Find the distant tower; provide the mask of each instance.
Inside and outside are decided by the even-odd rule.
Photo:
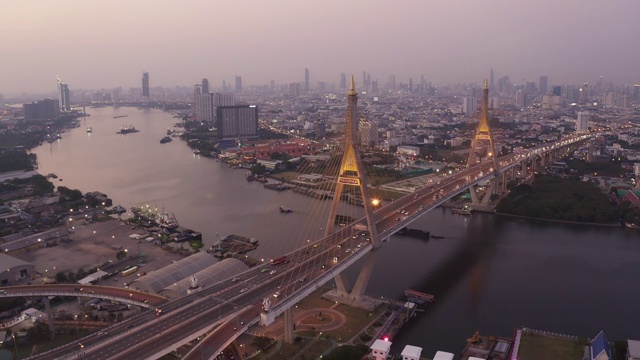
[[[479,163],[482,159],[482,156],[477,154],[480,141],[484,142],[488,142],[485,158],[490,158],[494,165],[493,171],[498,171],[497,154],[496,156],[495,147],[489,125],[488,112],[488,98],[489,86],[487,80],[485,80],[481,107],[480,120],[475,135],[472,140],[471,146],[467,163],[467,167],[472,167],[477,161],[476,156],[478,156]]]
[[[346,75],[347,74],[343,73],[341,75],[340,85],[340,89],[345,89],[347,88],[346,81]]]
[[[149,76],[148,72],[144,72],[143,74],[142,81],[142,96],[147,98],[147,101],[150,97],[149,82]]]
[[[494,89],[494,73],[493,69],[490,69],[490,87],[493,91]]]
[[[539,85],[539,89],[541,94],[546,94],[548,90],[548,77],[546,76],[540,76]]]
[[[70,105],[70,95],[68,85],[68,84],[63,83],[59,78],[57,79],[58,89],[59,105],[60,111],[65,112],[67,112],[71,110]]]
[[[209,87],[209,82],[207,78],[203,78],[202,80],[202,84],[201,85],[202,87],[201,92],[205,94],[210,92]]]
[[[305,74],[304,86],[304,90],[305,92],[309,92],[310,88],[310,73],[308,68],[305,68],[304,74]]]
[[[235,79],[236,88],[236,92],[241,92],[243,91],[242,86],[242,77],[240,76],[236,76]]]

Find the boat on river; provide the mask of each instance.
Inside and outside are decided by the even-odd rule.
[[[164,136],[166,137],[163,137],[160,141],[161,144],[165,143],[173,141],[171,140],[173,139],[169,136]]]
[[[281,206],[280,205],[279,211],[282,213],[292,213],[293,211],[292,209],[287,207]]]
[[[124,134],[140,132],[132,125],[127,125],[129,126],[122,126],[119,132],[116,133],[118,134]]]

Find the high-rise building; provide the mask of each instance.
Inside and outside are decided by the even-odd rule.
[[[516,92],[516,106],[521,108],[525,108],[527,105],[527,92],[521,89]]]
[[[304,90],[305,92],[309,92],[310,88],[310,76],[309,69],[307,68],[305,68],[305,73],[304,71],[305,76],[304,85]]]
[[[23,104],[23,108],[24,114],[26,120],[57,120],[59,116],[59,101],[51,99],[47,99],[25,104]]]
[[[395,90],[396,88],[396,82],[395,75],[390,75],[388,80],[387,87],[387,88],[391,90]]]
[[[207,78],[203,78],[202,81],[201,85],[202,87],[202,93],[206,93],[205,94],[210,92],[209,86],[209,82]]]
[[[548,77],[546,76],[540,76],[539,83],[539,89],[541,94],[546,94],[548,90]]]
[[[409,80],[409,92],[413,92],[413,80],[411,77]]]
[[[301,88],[300,83],[290,83],[288,87],[289,87],[288,93],[292,96],[300,96],[301,92]]]
[[[149,74],[146,72],[143,73],[142,82],[142,96],[147,98],[148,100],[150,97],[149,78]]]
[[[490,85],[491,91],[495,91],[494,88],[494,73],[493,69],[490,69]]]
[[[588,131],[588,125],[590,117],[589,113],[587,112],[578,112],[577,114],[576,127],[576,133],[585,132],[583,131]]]
[[[541,108],[543,109],[547,109],[558,110],[564,107],[564,100],[561,96],[551,95],[543,95],[542,97]]]
[[[463,99],[462,112],[465,114],[474,114],[477,108],[477,98],[473,97],[464,97]]]
[[[239,105],[235,106],[220,106],[216,107],[216,117],[218,136],[220,139],[239,138],[257,137],[258,121],[258,109],[256,105]]]
[[[635,84],[633,89],[632,98],[633,101],[640,101],[640,84]]]
[[[555,96],[561,96],[562,94],[562,87],[560,86],[553,86],[552,89],[552,95]]]
[[[360,143],[367,147],[374,147],[378,145],[378,126],[376,122],[370,121],[360,121],[358,126],[359,128]]]
[[[65,112],[67,112],[71,110],[70,105],[70,94],[68,86],[68,84],[64,83],[58,78],[57,80],[59,107],[60,111]]]
[[[378,81],[372,81],[371,84],[371,91],[375,93],[379,92],[378,91]]]
[[[341,75],[340,85],[340,89],[346,89],[347,85],[346,79],[346,75],[347,74],[343,73]]]
[[[4,96],[1,92],[0,95],[0,107],[4,106]]]
[[[241,92],[243,91],[242,86],[242,77],[240,76],[236,76],[235,78],[235,82],[236,92]]]

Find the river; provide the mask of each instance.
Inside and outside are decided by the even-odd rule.
[[[444,237],[427,241],[397,236],[380,249],[376,266],[368,290],[371,294],[399,298],[405,288],[411,288],[436,295],[436,301],[408,323],[394,339],[394,350],[399,352],[406,343],[423,347],[423,356],[430,357],[439,349],[458,354],[475,330],[488,335],[511,336],[515,328],[524,325],[532,328],[593,338],[602,329],[610,339],[640,338],[639,315],[636,307],[640,300],[640,270],[640,233],[617,228],[552,223],[480,214],[464,217],[452,215],[446,209],[436,209],[411,225]],[[231,169],[222,163],[196,155],[180,139],[163,145],[159,141],[178,119],[157,109],[107,108],[87,109],[91,116],[82,120],[81,127],[65,132],[61,140],[35,148],[41,174],[54,173],[63,179],[56,184],[87,191],[100,191],[128,209],[132,206],[148,204],[173,213],[181,224],[202,232],[207,246],[211,246],[217,237],[232,233],[260,239],[261,245],[252,256],[270,258],[282,253],[293,245],[282,240],[314,214],[295,210],[308,208],[309,198],[287,191],[281,193],[263,189],[260,183],[244,181],[245,171]],[[141,132],[123,135],[116,134],[122,125],[134,125]],[[294,208],[294,214],[283,215],[276,210],[279,204]],[[94,130],[90,135],[84,130],[88,125]],[[349,268],[348,274],[354,278],[356,271]]]

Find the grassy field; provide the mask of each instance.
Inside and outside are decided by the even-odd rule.
[[[273,354],[268,351],[265,353],[269,355],[269,360],[287,360],[294,359],[295,355],[299,354],[298,359],[316,359],[331,347],[331,343],[327,340],[323,339],[302,339],[292,344],[283,343],[277,353]],[[301,353],[299,352],[304,348],[310,344],[312,344]],[[258,357],[259,360],[262,357]]]
[[[524,360],[554,359],[557,360],[579,360],[582,358],[584,341],[549,337],[544,335],[522,335],[520,346],[518,353],[518,360]]]
[[[343,313],[347,318],[347,322],[342,328],[326,332],[326,335],[332,338],[338,342],[343,342],[347,341],[356,334],[363,330],[370,321],[386,310],[386,305],[380,306],[376,310],[372,311],[350,307],[346,305],[340,304],[335,309]]]

